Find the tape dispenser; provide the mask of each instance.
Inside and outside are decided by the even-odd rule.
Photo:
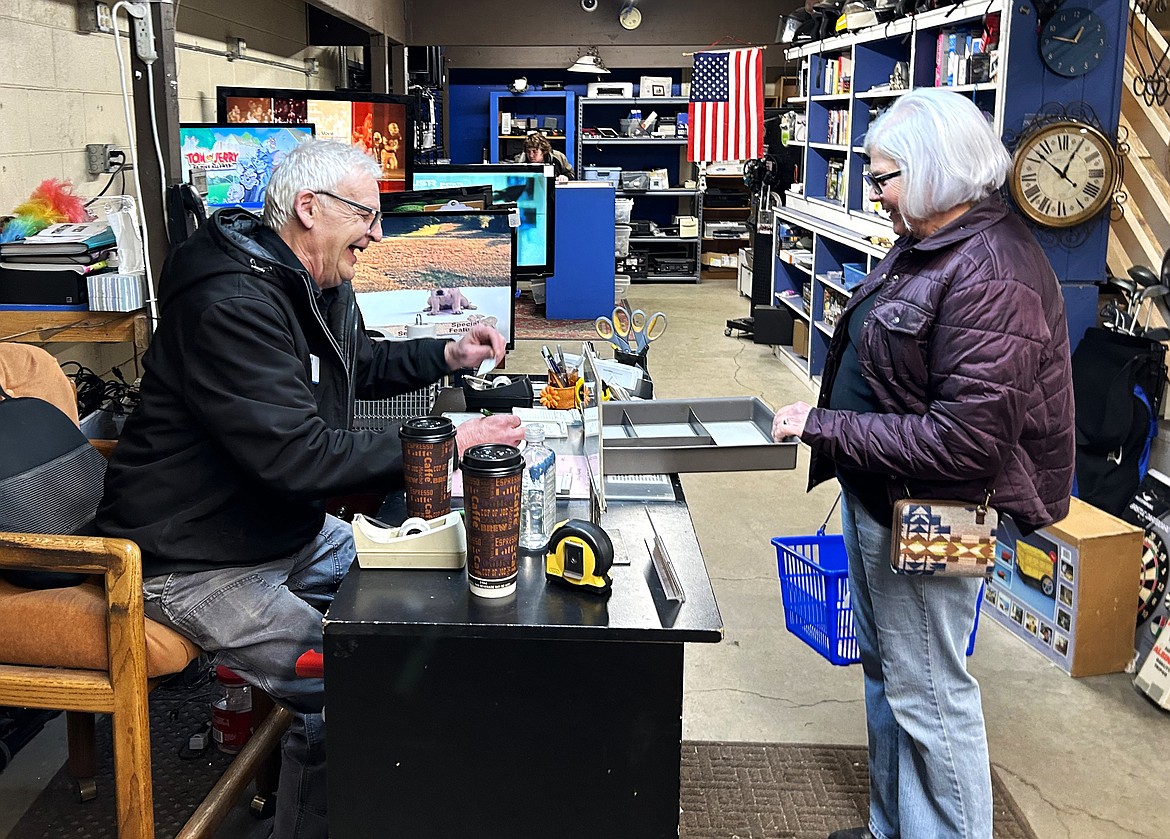
[[[577,519],[571,519],[557,524],[550,536],[545,565],[547,580],[564,584],[600,595],[609,595],[612,583],[608,573],[613,563],[614,553],[612,542],[604,530],[588,521]]]
[[[351,523],[359,567],[363,568],[462,569],[466,560],[466,531],[460,512],[454,511],[446,515],[433,519],[409,518],[396,528],[360,514],[355,514]]]

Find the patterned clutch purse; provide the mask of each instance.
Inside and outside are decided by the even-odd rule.
[[[924,575],[984,576],[993,569],[996,546],[996,532],[999,521],[998,513],[985,502],[975,503],[956,501],[901,499],[894,504],[891,566],[896,573]]]

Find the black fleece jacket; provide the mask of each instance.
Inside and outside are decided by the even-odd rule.
[[[105,534],[135,540],[143,552],[145,575],[256,565],[301,549],[320,531],[326,498],[358,491],[382,490],[401,483],[401,448],[396,431],[350,431],[354,398],[385,398],[429,385],[449,372],[443,356],[444,341],[373,342],[366,336],[350,284],[321,293],[297,257],[274,232],[246,211],[221,211],[167,259],[160,287],[161,320],[145,357],[140,404],[127,421],[111,462],[96,524]]]

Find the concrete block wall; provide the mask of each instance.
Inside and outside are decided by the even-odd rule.
[[[78,31],[78,4],[73,0],[0,0],[0,179],[0,215],[10,213],[45,178],[70,180],[79,196],[95,196],[109,177],[87,175],[84,146],[89,143],[109,143],[127,150],[130,137],[125,122],[113,35]],[[259,0],[243,3],[220,0],[186,0],[178,8],[175,34],[181,122],[215,120],[215,88],[219,85],[333,89],[337,79],[337,48],[307,47],[304,0]],[[102,375],[118,364],[128,376],[134,374],[131,345],[49,344],[44,346],[59,359],[77,360]],[[248,60],[228,61],[225,50],[230,36],[246,39]],[[117,17],[124,64],[130,73],[130,41],[125,13]],[[308,57],[320,62],[320,74],[308,78],[301,68]],[[133,179],[127,176],[126,191],[133,195]]]

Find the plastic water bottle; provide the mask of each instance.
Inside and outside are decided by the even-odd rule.
[[[238,753],[247,742],[252,732],[252,706],[250,688],[246,681],[230,669],[222,665],[216,667],[216,677],[221,690],[219,698],[212,705],[212,736],[220,751],[231,754]]]
[[[520,547],[529,550],[542,550],[546,547],[556,516],[556,476],[555,453],[544,444],[545,427],[537,422],[525,426],[525,448],[522,454],[524,463],[522,482],[520,537]]]

